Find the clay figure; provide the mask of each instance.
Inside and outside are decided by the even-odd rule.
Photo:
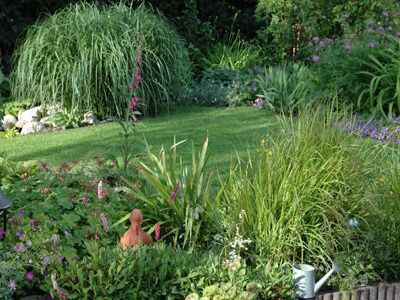
[[[134,245],[138,245],[141,241],[144,245],[148,245],[152,243],[153,241],[152,237],[147,233],[142,230],[141,225],[142,220],[143,222],[143,217],[142,212],[138,209],[134,209],[130,215],[130,219],[131,225],[128,231],[124,233],[124,234],[121,238],[121,246],[124,250],[126,246],[133,247]]]

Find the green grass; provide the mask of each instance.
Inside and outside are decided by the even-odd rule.
[[[178,146],[177,150],[178,154],[183,156],[184,162],[189,163],[191,158],[192,141],[195,147],[196,151],[200,151],[208,133],[209,137],[209,151],[210,157],[208,165],[213,165],[219,169],[228,169],[232,156],[236,150],[242,155],[246,155],[247,145],[259,144],[259,138],[272,130],[278,124],[276,116],[265,111],[251,107],[227,108],[179,107],[168,115],[143,120],[138,122],[137,131],[139,137],[144,135],[150,145],[154,153],[158,153],[162,145],[166,148],[172,146],[174,135],[177,141],[188,139],[188,141]],[[18,161],[37,159],[46,159],[50,165],[55,165],[72,159],[79,160],[92,153],[101,154],[107,152],[108,145],[119,141],[119,134],[120,128],[115,122],[96,126],[85,127],[57,132],[51,132],[0,140],[0,153],[5,152],[11,160]]]

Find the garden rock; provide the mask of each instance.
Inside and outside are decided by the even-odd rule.
[[[141,222],[143,221],[143,217],[142,212],[138,209],[134,209],[131,214],[130,217],[131,225],[128,231],[124,233],[124,234],[121,238],[121,246],[124,250],[126,246],[133,247],[134,245],[138,245],[141,241],[144,245],[150,245],[153,241],[152,237],[141,229]]]
[[[23,126],[20,136],[34,133],[37,133],[44,130],[45,129],[45,125],[43,123],[39,122],[31,122],[26,124]]]
[[[17,122],[17,119],[12,115],[5,115],[2,121],[2,127],[5,129],[10,129],[14,127]]]
[[[41,119],[42,113],[40,105],[39,107],[35,107],[31,109],[27,110],[20,111],[18,115],[18,120],[23,122],[24,121],[28,122],[26,123],[32,122],[36,122]]]
[[[17,123],[15,125],[16,128],[22,128],[28,123],[30,122],[26,121],[17,121]]]
[[[97,119],[96,117],[92,111],[90,111],[84,114],[84,118],[82,122],[82,123],[93,124],[99,121]]]

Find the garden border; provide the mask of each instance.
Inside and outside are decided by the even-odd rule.
[[[400,300],[400,282],[395,283],[381,283],[376,285],[361,287],[355,289],[355,293],[343,292],[325,293],[327,294],[318,295],[313,299],[318,300]]]

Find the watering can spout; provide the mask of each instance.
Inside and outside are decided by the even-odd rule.
[[[332,264],[332,269],[322,278],[318,281],[315,285],[314,293],[318,293],[317,292],[322,286],[326,281],[334,272],[341,271],[341,269],[334,261]]]

